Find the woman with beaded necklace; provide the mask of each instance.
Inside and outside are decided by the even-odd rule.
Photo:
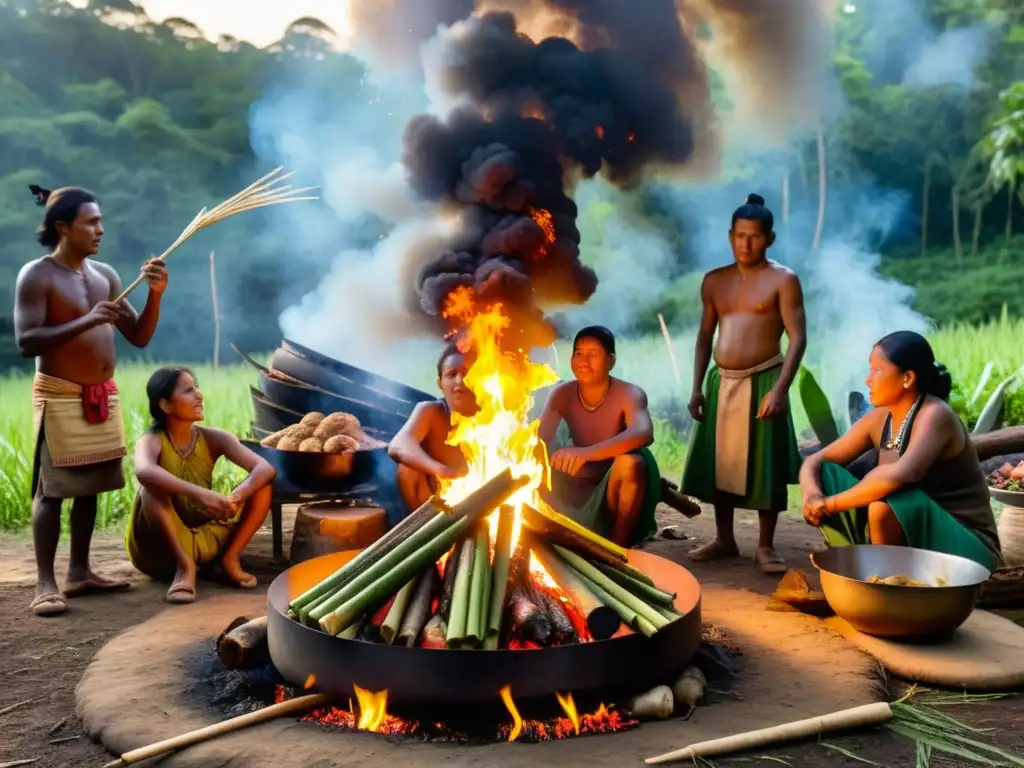
[[[907,546],[970,558],[993,571],[1001,561],[1000,545],[985,476],[968,431],[947,402],[953,382],[924,337],[911,331],[898,331],[883,338],[872,348],[866,382],[874,409],[855,423],[847,433],[806,460],[799,473],[806,522],[821,529],[829,546],[868,544]],[[859,480],[843,467],[871,449],[877,450],[877,465]]]

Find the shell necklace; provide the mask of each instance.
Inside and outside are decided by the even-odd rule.
[[[577,393],[580,404],[587,412],[594,412],[604,403],[609,393],[611,384],[610,378],[603,394],[597,405],[592,406],[588,405],[584,400],[578,383],[577,386]]]
[[[889,417],[889,435],[890,439],[885,443],[886,450],[895,450],[902,456],[903,444],[908,429],[916,413],[924,399],[924,394],[920,395],[904,417],[898,430],[895,438],[892,438],[891,413]]]

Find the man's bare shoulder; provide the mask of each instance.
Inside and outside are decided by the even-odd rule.
[[[800,282],[797,273],[790,268],[780,263],[771,260],[767,260],[767,266],[774,279],[778,280],[780,284],[798,285]]]
[[[557,410],[561,409],[566,401],[566,398],[576,391],[577,384],[574,378],[573,380],[561,382],[553,387],[549,393],[547,402]]]
[[[17,279],[19,283],[29,282],[35,284],[41,284],[49,282],[50,278],[53,274],[52,269],[53,265],[48,258],[44,256],[31,261],[23,265],[19,271]]]
[[[620,384],[620,390],[624,399],[635,404],[641,404],[646,406],[647,402],[647,396],[645,391],[640,386],[621,379],[613,379]]]
[[[428,424],[432,429],[443,424],[447,424],[450,420],[446,405],[441,400],[432,400],[419,403],[414,407],[409,420]]]
[[[733,264],[728,264],[711,270],[704,274],[703,282],[711,287],[729,278],[732,274],[736,272],[736,266]]]
[[[95,271],[110,282],[112,283],[119,282],[120,278],[115,268],[109,264],[91,259],[85,262],[92,266]]]

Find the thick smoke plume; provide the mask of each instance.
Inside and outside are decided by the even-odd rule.
[[[444,63],[437,80],[445,91],[463,102],[446,116],[418,115],[407,125],[403,157],[412,189],[420,196],[450,209],[463,220],[461,230],[449,247],[420,267],[416,288],[424,312],[439,315],[452,291],[463,285],[481,302],[501,301],[519,313],[519,322],[538,318],[538,307],[584,303],[597,288],[597,275],[580,261],[577,209],[569,194],[575,180],[599,174],[620,187],[634,185],[647,170],[684,166],[694,150],[693,125],[677,89],[689,76],[704,77],[695,65],[689,73],[679,66],[680,52],[691,50],[674,13],[661,20],[675,33],[660,28],[649,38],[669,55],[661,68],[642,47],[643,25],[612,26],[624,16],[594,12],[604,4],[597,3],[578,19],[585,32],[591,30],[610,46],[584,51],[565,38],[549,38],[536,42],[519,32],[514,14],[495,11],[459,24],[442,36]],[[532,343],[543,347],[553,339],[551,327],[534,322]],[[561,11],[579,11],[570,0],[550,0]]]

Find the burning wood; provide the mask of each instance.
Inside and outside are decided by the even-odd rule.
[[[435,496],[395,528],[327,578],[290,602],[290,617],[329,634],[371,642],[393,643],[400,635],[400,644],[430,648],[521,649],[608,639],[624,624],[649,636],[681,616],[673,608],[675,595],[657,587],[649,577],[613,555],[617,547],[588,531],[586,537],[560,522],[556,513],[535,514],[546,522],[517,537],[512,506],[494,511],[522,485],[508,469],[480,486],[452,508]],[[435,606],[438,561],[443,559],[444,579]]]

